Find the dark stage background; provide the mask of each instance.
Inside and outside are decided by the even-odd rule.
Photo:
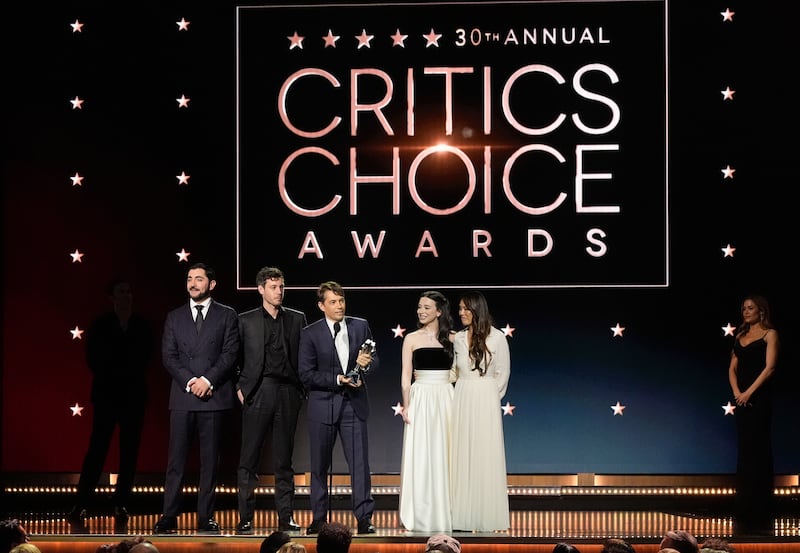
[[[777,473],[798,473],[796,310],[793,242],[797,146],[794,23],[783,4],[735,2],[576,2],[487,4],[273,7],[257,24],[240,10],[241,36],[234,2],[139,3],[97,8],[75,2],[13,10],[6,21],[4,61],[2,473],[78,473],[92,423],[83,338],[74,340],[70,329],[84,329],[106,307],[105,286],[112,277],[125,274],[134,285],[135,306],[160,330],[165,313],[184,302],[187,264],[175,252],[189,252],[188,262],[205,261],[218,269],[216,299],[244,312],[260,301],[252,282],[259,265],[275,264],[288,272],[286,304],[319,318],[313,287],[324,279],[340,280],[347,289],[348,313],[369,318],[382,364],[368,379],[373,409],[370,425],[372,471],[398,473],[403,424],[391,408],[400,400],[400,327],[414,329],[417,293],[428,286],[439,288],[457,305],[459,291],[474,284],[485,292],[498,327],[511,327],[512,374],[506,400],[514,408],[504,419],[508,473],[723,474],[735,471],[735,422],[722,408],[731,398],[726,374],[732,339],[722,327],[738,324],[742,295],[756,291],[770,298],[782,339],[774,434]],[[401,147],[402,176],[420,148],[450,137],[476,160],[478,191],[467,209],[447,217],[414,208],[404,188],[400,214],[392,214],[387,192],[361,192],[359,215],[347,213],[348,148],[358,148],[364,174],[387,174],[392,145]],[[547,77],[540,96],[510,98],[519,113],[542,126],[557,113],[584,109],[596,127],[608,123],[609,109],[598,103],[579,101],[570,83],[577,66],[605,63],[619,72],[618,86],[601,79],[590,85],[621,105],[620,125],[605,135],[588,137],[568,125],[549,136],[525,136],[499,121],[502,85],[493,87],[494,132],[469,142],[465,119],[480,131],[482,99],[462,92],[464,82],[478,83],[487,64],[500,82],[517,67],[545,63],[566,77],[562,87]],[[506,31],[559,26],[606,30],[611,45],[455,48],[455,29],[477,26]],[[569,198],[556,214],[524,215],[502,199],[501,173],[510,149],[529,143],[549,143],[566,157],[565,168],[520,164],[514,182],[537,178],[550,183],[539,197],[518,184],[513,189],[529,204],[546,204],[562,188]],[[349,134],[349,69],[380,66],[393,78],[396,99],[386,110],[398,134],[390,138],[365,114],[357,137]],[[328,137],[301,140],[279,124],[277,88],[304,63],[330,68],[343,85],[312,90],[288,108],[308,129],[324,127],[332,104],[345,121]],[[332,217],[300,218],[277,201],[277,172],[289,152],[311,145],[333,150],[342,165],[297,163],[294,178],[310,184],[302,201],[318,207],[340,192],[344,202]],[[586,171],[615,173],[613,183],[590,202],[623,205],[620,215],[576,214],[573,184],[576,142],[621,145]],[[161,474],[166,462],[168,378],[156,358],[148,375],[148,409],[139,472]],[[442,76],[417,82],[418,134],[410,138],[406,130],[406,68],[419,77],[424,66],[475,66],[474,76],[453,76],[455,135],[443,137]],[[427,191],[427,202],[449,208],[464,190],[464,168],[450,164],[444,175],[421,169],[420,182],[442,182],[442,191]],[[380,258],[354,259],[350,231],[376,234],[385,227],[389,237]],[[474,145],[493,144],[494,212],[482,212],[483,152]],[[555,242],[551,257],[525,256],[528,228],[549,229]],[[224,479],[234,482],[239,436],[235,414],[224,453]],[[609,254],[598,258],[586,255],[584,233],[593,226],[605,229]],[[494,238],[494,257],[471,258],[471,232],[488,229]],[[307,232],[314,230],[326,257],[297,257]],[[442,256],[413,256],[427,227]],[[305,425],[300,423],[296,470],[309,466]],[[341,37],[335,50],[320,47],[328,27]],[[405,49],[387,45],[396,27],[408,36]],[[290,49],[286,37],[296,30],[307,37],[303,48]],[[363,27],[376,36],[370,48],[354,46]],[[445,35],[438,47],[422,42],[432,26]],[[117,458],[113,448],[106,467],[115,470]],[[720,93],[728,86],[736,93],[730,101]],[[77,96],[85,101],[79,110],[69,102]],[[610,408],[618,402],[626,407],[620,416]],[[183,95],[191,100],[183,109],[175,100]]]

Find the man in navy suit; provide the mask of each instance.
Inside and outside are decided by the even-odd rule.
[[[293,520],[294,486],[294,470],[292,465],[295,433],[305,391],[298,375],[298,348],[301,331],[307,324],[305,313],[283,306],[285,282],[283,271],[274,267],[263,267],[256,275],[257,288],[262,300],[259,307],[239,315],[239,330],[241,341],[241,350],[237,388],[238,399],[242,405],[242,434],[238,475],[238,496],[239,518],[237,533],[248,534],[253,532],[253,519],[256,506],[255,488],[258,482],[258,466],[265,439],[271,433],[275,483],[274,499],[280,531],[298,531],[301,527]]]
[[[154,534],[176,532],[186,461],[194,436],[199,437],[200,469],[197,508],[199,532],[219,533],[220,527],[213,517],[220,441],[224,428],[225,417],[234,406],[235,396],[233,377],[240,343],[237,316],[234,309],[211,300],[211,292],[216,286],[215,271],[201,262],[189,267],[187,278],[188,303],[168,313],[162,338],[162,362],[172,378],[169,403],[170,415],[169,443],[163,514],[154,527]]]
[[[307,410],[310,440],[311,490],[310,500],[313,518],[306,534],[318,534],[326,520],[329,508],[327,481],[337,434],[341,439],[342,447],[348,465],[352,489],[352,508],[358,523],[358,534],[376,533],[371,518],[374,511],[368,453],[367,421],[369,408],[366,385],[363,378],[354,378],[348,375],[354,367],[364,371],[377,368],[378,359],[376,354],[361,346],[373,337],[366,319],[346,316],[344,291],[340,284],[330,281],[321,284],[317,292],[318,306],[325,317],[304,328],[301,334],[299,346],[299,375],[309,394]]]

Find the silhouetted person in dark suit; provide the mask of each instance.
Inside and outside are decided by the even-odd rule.
[[[127,508],[134,480],[146,405],[147,391],[146,374],[153,352],[153,330],[150,322],[133,311],[133,293],[129,282],[119,279],[110,284],[108,291],[112,309],[94,320],[87,331],[86,344],[86,362],[92,374],[91,400],[94,407],[91,438],[83,463],[78,487],[76,504],[67,518],[74,525],[82,525],[106,460],[114,430],[119,426],[119,472],[113,498],[114,514],[118,522],[128,520]]]

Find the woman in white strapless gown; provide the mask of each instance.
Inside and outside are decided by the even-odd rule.
[[[402,415],[404,423],[399,510],[401,523],[409,531],[429,533],[451,532],[452,528],[451,516],[450,469],[450,440],[452,421],[453,386],[450,380],[453,355],[450,335],[452,320],[448,301],[440,292],[428,291],[420,296],[417,307],[418,329],[405,336],[402,349],[402,363],[401,386],[403,405]]]

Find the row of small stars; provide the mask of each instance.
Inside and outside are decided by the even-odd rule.
[[[371,42],[376,35],[368,34],[366,30],[362,29],[361,34],[353,37],[356,41],[356,49],[367,48],[371,48]],[[292,35],[286,37],[289,42],[288,50],[304,49],[303,42],[306,37],[299,35],[296,30]],[[429,33],[420,35],[427,41],[425,47],[439,47],[439,41],[443,35],[435,32],[432,27]],[[320,37],[323,42],[323,48],[337,48],[337,41],[342,37],[339,35],[334,35],[330,28],[325,36]],[[405,42],[409,35],[401,33],[398,27],[394,34],[389,36],[392,42],[392,47],[396,47],[405,48]]]
[[[69,25],[72,29],[73,34],[76,33],[82,33],[85,25],[77,18],[74,23],[70,23]],[[188,31],[191,22],[186,20],[182,17],[180,20],[175,22],[178,27],[178,31]]]

